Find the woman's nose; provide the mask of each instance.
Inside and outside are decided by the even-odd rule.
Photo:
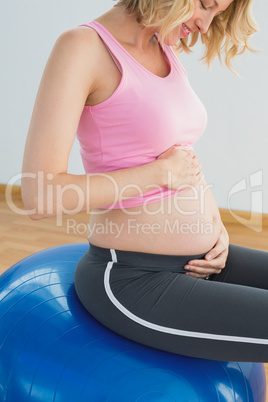
[[[213,18],[210,17],[208,16],[205,18],[199,19],[195,21],[198,30],[201,34],[205,34],[208,30],[211,23],[213,19]]]

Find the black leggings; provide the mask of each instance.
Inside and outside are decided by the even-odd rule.
[[[101,248],[92,245],[78,263],[75,274],[75,285],[78,296],[85,308],[101,323],[120,335],[142,344],[173,353],[201,358],[226,361],[268,362],[268,252],[243,247],[230,244],[226,266],[219,275],[214,275],[208,280],[198,279],[185,275],[184,265],[191,259],[202,258],[207,254],[191,256],[175,256],[141,253]]]

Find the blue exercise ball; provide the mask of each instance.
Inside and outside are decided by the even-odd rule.
[[[84,309],[76,295],[74,287],[74,273],[77,262],[88,248],[88,243],[77,243],[51,248],[37,253],[19,262],[4,273],[0,279],[0,402],[17,402],[93,402],[97,401],[120,402],[169,402],[173,401],[196,402],[238,401],[245,402],[265,402],[265,393],[266,387],[264,365],[259,363],[218,362],[181,356],[149,348],[128,340],[103,327]]]

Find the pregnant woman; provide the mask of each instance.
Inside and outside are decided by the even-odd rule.
[[[208,65],[217,54],[225,53],[227,66],[231,68],[231,59],[240,52],[250,48],[249,40],[257,28],[251,13],[251,0],[151,0],[120,0],[112,9],[95,20],[66,31],[58,38],[46,66],[37,96],[26,143],[23,168],[22,190],[25,206],[34,220],[58,214],[89,210],[91,214],[88,230],[89,249],[79,262],[75,274],[75,287],[82,304],[100,322],[117,333],[142,344],[174,353],[210,359],[246,361],[268,361],[268,253],[229,244],[228,236],[209,186],[206,182],[193,146],[205,131],[207,118],[205,109],[191,87],[186,74],[178,58],[178,49],[188,51],[187,38],[191,34],[193,46],[200,35],[206,49],[206,58]],[[80,143],[85,175],[74,175],[67,173],[69,155],[76,133]],[[44,183],[40,192],[40,176]]]

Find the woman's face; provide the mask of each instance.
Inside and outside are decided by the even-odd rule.
[[[191,18],[187,21],[173,30],[167,37],[165,41],[166,45],[172,46],[176,44],[179,39],[187,37],[192,32],[198,31],[202,34],[206,33],[214,17],[222,12],[228,8],[228,6],[235,0],[193,0],[194,4],[194,12]]]

